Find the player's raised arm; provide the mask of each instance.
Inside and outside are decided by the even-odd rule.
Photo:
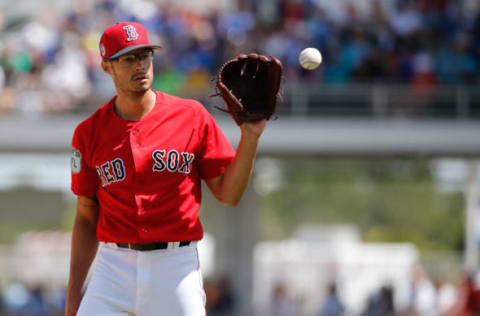
[[[250,54],[241,54],[226,62],[221,68],[217,76],[215,86],[217,95],[221,96],[227,108],[225,112],[230,113],[236,124],[240,126],[241,136],[234,159],[222,175],[206,180],[207,185],[217,199],[224,204],[231,206],[236,206],[240,200],[250,179],[254,164],[259,139],[266,125],[266,121],[275,114],[277,98],[280,89],[283,65],[277,58],[252,53]]]
[[[206,180],[206,183],[214,196],[223,204],[230,206],[235,206],[239,203],[248,183],[250,179],[253,168],[258,145],[259,139],[266,125],[266,119],[261,121],[250,123],[244,123],[240,125],[241,131],[241,138],[238,145],[235,157],[230,165],[226,168],[225,173],[215,178]]]

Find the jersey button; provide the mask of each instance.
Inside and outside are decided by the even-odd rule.
[[[148,229],[147,228],[143,228],[142,231],[146,233],[148,232]]]

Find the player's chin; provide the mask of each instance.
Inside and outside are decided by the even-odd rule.
[[[132,89],[138,92],[144,92],[150,90],[150,89],[152,85],[152,81],[150,80],[144,80],[136,82],[136,83]]]

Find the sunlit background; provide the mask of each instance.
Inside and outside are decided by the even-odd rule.
[[[0,0],[0,315],[63,315],[70,246],[76,198],[70,191],[70,142],[75,126],[116,94],[110,78],[101,71],[97,42],[105,27],[120,20],[140,21],[148,28],[151,42],[161,42],[164,49],[154,54],[155,89],[187,98],[198,99],[211,112],[235,147],[241,134],[229,116],[214,108],[223,104],[219,98],[208,98],[214,91],[211,80],[224,62],[240,53],[256,52],[278,57],[284,65],[283,95],[277,109],[278,119],[269,122],[261,141],[254,176],[238,208],[221,207],[206,189],[200,214],[207,234],[199,246],[209,316],[440,315],[463,315],[480,310],[480,295],[477,288],[480,233],[479,207],[480,177],[480,6],[477,0],[225,0],[221,1],[73,0]],[[302,70],[298,62],[298,52],[307,47],[317,47],[323,55],[323,64],[313,71]]]

